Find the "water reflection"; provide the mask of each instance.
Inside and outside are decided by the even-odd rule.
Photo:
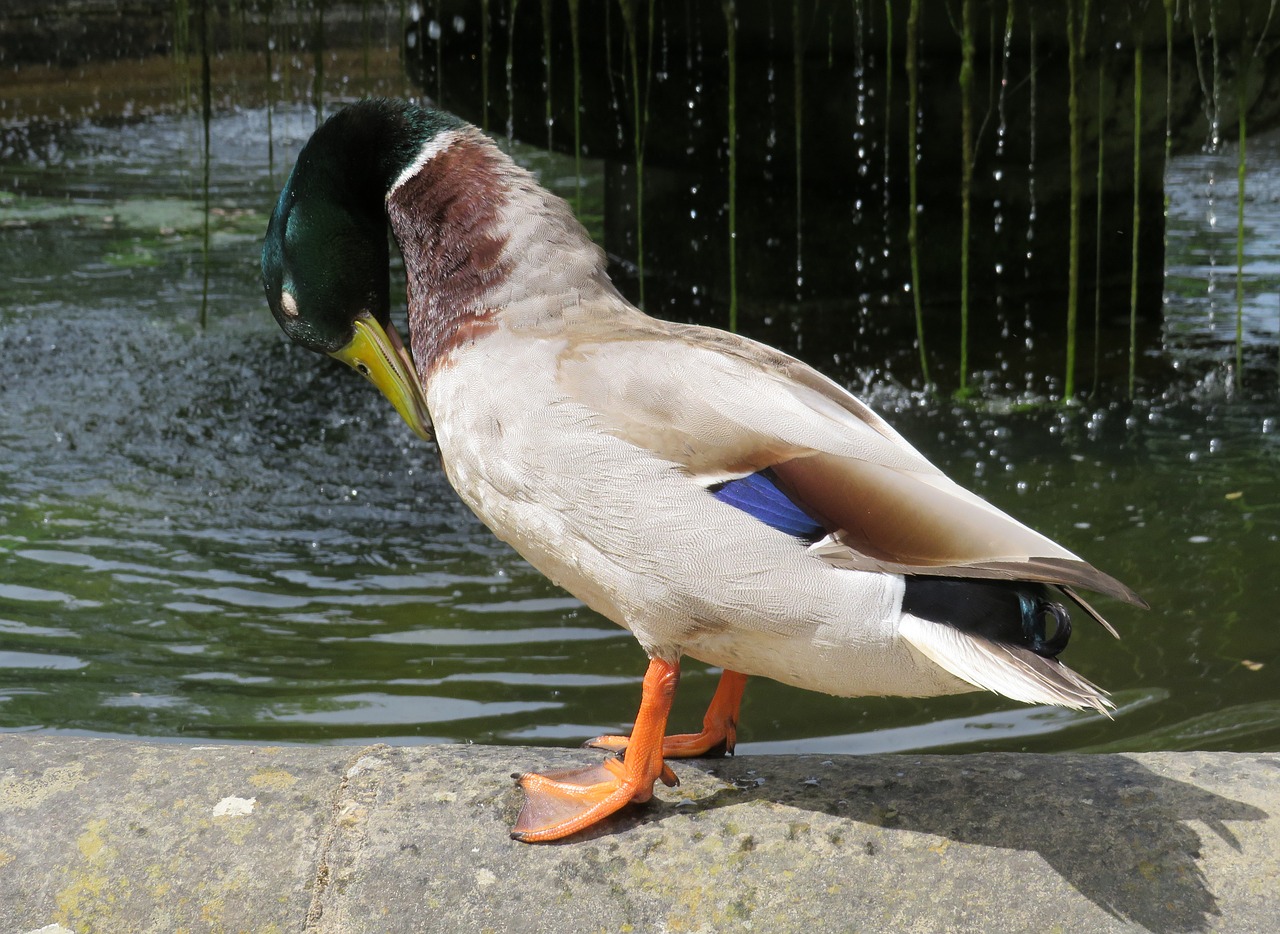
[[[569,742],[625,729],[639,692],[642,654],[629,636],[555,589],[478,525],[445,484],[432,450],[417,442],[382,400],[342,369],[287,345],[263,308],[255,256],[276,185],[262,158],[265,112],[248,108],[215,118],[209,328],[200,331],[199,204],[187,181],[200,134],[194,118],[64,126],[5,158],[0,216],[0,343],[5,349],[0,395],[0,729],[233,740]],[[1236,393],[1220,362],[1226,293],[1212,288],[1225,248],[1205,219],[1204,173],[1220,169],[1209,157],[1188,157],[1171,174],[1171,270],[1162,353],[1142,361],[1140,402],[1100,399],[1061,409],[1025,387],[1023,358],[997,359],[975,404],[944,403],[909,389],[915,349],[849,336],[846,309],[781,309],[759,335],[798,352],[872,401],[933,460],[962,482],[1134,585],[1156,607],[1150,614],[1108,607],[1124,641],[1082,626],[1069,651],[1072,665],[1117,693],[1116,720],[1011,705],[984,694],[932,700],[836,700],[761,682],[748,688],[741,734],[744,750],[1271,748],[1280,742],[1275,676],[1280,636],[1269,615],[1280,594],[1274,570],[1280,534],[1280,474],[1272,361],[1276,331],[1261,310],[1247,319],[1249,393]],[[693,725],[714,688],[717,673],[689,665],[674,725]],[[1247,274],[1266,282],[1278,231],[1259,219],[1247,232]],[[314,116],[305,108],[278,107],[274,125],[282,162],[309,132]],[[519,150],[545,181],[572,198],[578,181],[568,161]],[[1256,143],[1255,196],[1268,198],[1280,160]]]

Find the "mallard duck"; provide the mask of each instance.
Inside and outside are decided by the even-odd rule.
[[[271,215],[261,259],[269,309],[290,339],[350,364],[376,384],[420,437],[435,440],[449,482],[482,522],[551,580],[634,635],[650,659],[633,732],[587,743],[620,754],[582,769],[518,777],[526,797],[511,835],[533,843],[578,833],[628,804],[648,801],[657,781],[676,782],[665,758],[733,751],[743,687],[752,675],[838,696],[930,696],[986,689],[1020,701],[1107,712],[1107,694],[1057,660],[1071,634],[1071,607],[1115,631],[1077,593],[1082,588],[1142,607],[1134,591],[947,478],[865,404],[808,365],[738,334],[653,319],[626,301],[606,274],[606,259],[563,200],[549,193],[477,129],[448,114],[400,102],[370,99],[335,113],[306,143]],[[700,733],[666,736],[666,727],[684,655],[723,670]],[[405,257],[411,357],[389,319],[387,224]]]

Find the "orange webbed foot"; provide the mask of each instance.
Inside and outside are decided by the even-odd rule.
[[[569,836],[594,824],[631,803],[643,803],[652,796],[654,778],[640,774],[630,774],[622,760],[613,759],[596,766],[545,773],[526,773],[517,780],[524,791],[525,799],[512,831],[512,838],[526,842],[546,842]],[[671,773],[664,763],[663,771]]]
[[[665,728],[679,674],[679,666],[653,658],[645,675],[641,705],[626,759],[611,759],[597,766],[559,771],[546,774],[529,773],[519,776],[518,782],[525,792],[525,799],[511,836],[525,842],[546,842],[561,839],[585,829],[632,802],[643,803],[651,798],[655,781],[676,785],[677,779],[662,757]]]

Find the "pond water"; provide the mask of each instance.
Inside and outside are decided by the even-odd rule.
[[[207,329],[199,326],[204,280],[199,120],[171,115],[109,125],[82,122],[7,130],[0,156],[0,730],[240,741],[569,743],[629,727],[645,660],[633,638],[549,584],[476,521],[451,492],[434,458],[375,392],[340,365],[288,345],[265,309],[258,277],[258,244],[283,174],[266,171],[264,110],[247,108],[215,117]],[[740,751],[1276,749],[1280,744],[1280,572],[1280,434],[1276,374],[1279,162],[1274,141],[1253,141],[1247,238],[1246,381],[1237,391],[1224,364],[1234,335],[1234,156],[1180,158],[1170,171],[1169,271],[1162,338],[1139,366],[1139,403],[1099,397],[1068,408],[1050,405],[993,371],[976,403],[941,401],[912,390],[911,349],[864,346],[852,331],[823,334],[783,327],[767,333],[865,396],[950,475],[1130,584],[1152,603],[1150,612],[1098,601],[1124,639],[1081,624],[1065,659],[1115,695],[1115,719],[1011,703],[986,693],[924,701],[834,699],[756,680],[744,703]],[[689,662],[673,725],[697,724],[717,674]],[[289,162],[314,124],[309,109],[275,111],[276,166]],[[533,150],[517,155],[562,192],[573,189],[572,173]],[[1114,334],[1120,367],[1128,332]]]

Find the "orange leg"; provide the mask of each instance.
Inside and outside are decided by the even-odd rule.
[[[663,739],[662,752],[663,758],[686,758],[732,754],[736,744],[736,731],[747,675],[725,669],[704,717],[702,731],[695,734],[678,734]],[[585,746],[621,752],[626,750],[631,741],[628,737],[605,735],[587,742]]]
[[[641,703],[630,742],[630,751],[625,761],[614,759],[597,766],[545,774],[526,773],[517,780],[527,795],[512,832],[512,838],[528,842],[542,842],[560,839],[584,829],[632,802],[642,803],[651,799],[654,783],[660,779],[670,785],[676,784],[675,776],[663,761],[663,739],[679,676],[679,665],[652,658],[644,679]]]

